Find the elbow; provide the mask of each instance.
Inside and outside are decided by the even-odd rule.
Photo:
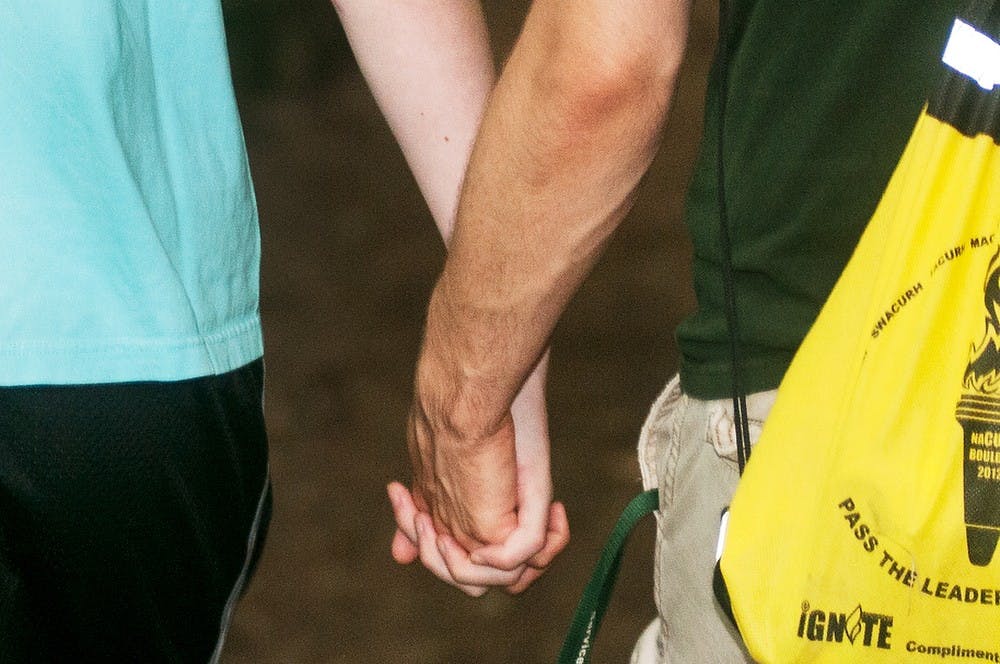
[[[626,52],[604,52],[573,56],[573,63],[560,63],[557,58],[543,65],[535,80],[540,93],[549,97],[552,107],[571,123],[583,129],[624,113],[632,114],[637,117],[664,115],[675,88],[683,54],[680,48],[676,52],[652,54],[645,50]]]

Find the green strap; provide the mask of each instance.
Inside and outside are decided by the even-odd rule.
[[[625,541],[637,522],[646,515],[659,508],[658,491],[654,489],[640,494],[633,499],[625,509],[605,545],[597,565],[578,605],[558,659],[558,664],[586,664],[590,662],[591,649],[612,592],[617,576]]]

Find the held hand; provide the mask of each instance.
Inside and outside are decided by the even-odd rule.
[[[392,557],[400,564],[409,564],[419,558],[422,564],[438,578],[474,597],[482,596],[490,586],[503,587],[511,594],[520,593],[542,575],[552,560],[565,546],[569,538],[569,528],[564,507],[560,502],[550,505],[545,546],[526,564],[509,571],[472,562],[469,554],[447,535],[437,535],[429,515],[419,512],[413,502],[410,492],[401,483],[393,482],[387,488],[397,524],[397,529],[391,545]]]
[[[483,544],[503,542],[518,525],[517,506],[518,474],[513,421],[509,415],[500,422],[495,430],[468,435],[452,426],[444,425],[427,413],[417,397],[411,409],[407,432],[409,453],[414,473],[412,495],[418,510],[430,514],[437,533],[449,533],[464,549],[471,550]]]
[[[431,506],[427,502],[422,515],[409,491],[397,482],[389,486],[389,494],[399,528],[393,542],[393,556],[400,563],[407,564],[420,557],[424,565],[438,577],[470,594],[477,595],[485,591],[485,586],[504,586],[512,593],[521,592],[543,573],[552,560],[569,542],[569,529],[565,511],[560,503],[551,503],[552,490],[549,469],[549,447],[544,395],[544,386],[547,358],[543,358],[520,392],[511,409],[516,435],[515,451],[516,465],[516,527],[498,544],[489,542],[496,537],[483,534],[482,526],[471,526],[479,531],[461,543],[450,530],[438,535],[426,512]],[[507,513],[501,510],[503,530],[508,528]]]
[[[569,528],[565,510],[561,503],[552,503],[549,439],[545,398],[545,386],[548,358],[547,352],[530,375],[512,404],[511,413],[515,423],[518,472],[518,528],[500,545],[487,545],[471,553],[472,562],[502,569],[513,569],[520,565],[528,565],[519,583],[506,588],[511,593],[520,592],[541,575],[557,554],[563,550],[569,541]]]
[[[392,556],[399,564],[409,564],[419,558],[424,567],[441,580],[456,587],[471,596],[478,597],[485,593],[489,585],[488,581],[496,581],[484,573],[477,583],[462,583],[455,579],[444,560],[442,550],[437,544],[438,536],[434,529],[431,517],[416,508],[409,490],[397,481],[388,485],[388,495],[393,508],[397,529],[391,545]]]

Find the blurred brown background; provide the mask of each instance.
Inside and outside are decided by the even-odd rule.
[[[403,433],[424,307],[445,252],[408,171],[357,70],[331,7],[326,0],[224,0],[234,69],[259,200],[263,237],[262,307],[267,342],[267,408],[275,489],[275,512],[266,549],[255,580],[239,608],[222,661],[229,663],[554,663],[576,603],[619,512],[641,486],[633,448],[647,409],[678,364],[672,328],[694,304],[689,285],[690,249],[678,219],[701,127],[703,84],[716,33],[713,3],[697,3],[686,67],[662,151],[645,182],[636,207],[568,311],[554,336],[549,398],[556,495],[568,505],[573,541],[545,577],[520,598],[493,592],[475,601],[439,582],[417,566],[399,567],[388,556],[393,526],[383,487],[391,478],[408,479]],[[627,549],[619,584],[594,651],[594,662],[626,662],[635,637],[655,614],[651,591],[653,520],[641,525]],[[499,60],[508,51],[524,17],[529,0],[487,0],[486,6]]]

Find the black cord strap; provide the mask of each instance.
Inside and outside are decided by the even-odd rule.
[[[717,60],[719,75],[717,151],[717,189],[720,230],[720,245],[723,261],[723,280],[726,317],[730,343],[732,392],[738,464],[741,475],[750,456],[751,446],[748,417],[742,371],[739,322],[736,304],[736,293],[730,230],[725,189],[725,120],[728,92],[729,66],[728,40],[729,26],[729,3],[725,0],[720,0],[720,16]]]

